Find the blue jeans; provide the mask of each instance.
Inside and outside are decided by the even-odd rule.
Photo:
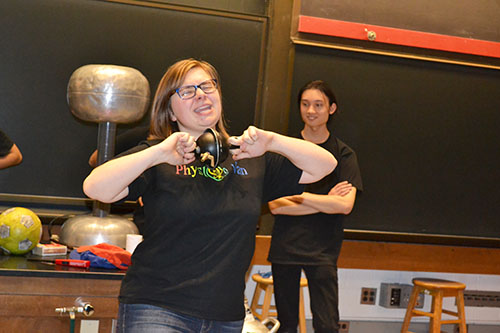
[[[163,333],[167,332],[178,333],[192,333],[196,332],[205,333],[242,333],[243,320],[237,321],[220,321],[206,320],[185,315],[172,312],[164,308],[145,304],[128,304],[120,303],[117,326],[117,333]]]

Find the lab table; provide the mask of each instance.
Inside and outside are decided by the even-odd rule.
[[[74,332],[80,332],[80,326],[84,325],[100,332],[111,332],[118,312],[118,297],[120,285],[125,273],[121,270],[114,270],[70,267],[35,261],[28,260],[28,256],[10,256],[0,255],[0,326],[4,332],[71,332],[71,326],[70,313],[75,314],[74,327]],[[85,315],[90,313],[89,308],[94,310],[90,316]],[[43,257],[50,259],[62,257]]]

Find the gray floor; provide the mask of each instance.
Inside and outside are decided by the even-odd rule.
[[[349,328],[340,332],[341,333],[399,333],[401,329],[401,322],[380,322],[358,321],[356,322],[349,322]],[[467,333],[500,333],[500,325],[468,325]],[[428,333],[428,324],[418,323],[414,323],[410,325],[410,330],[415,333]],[[442,325],[442,332],[447,333],[452,333],[459,332],[454,330],[455,329],[454,325]],[[313,333],[314,331],[312,327],[312,320],[306,320],[307,332],[309,333]]]

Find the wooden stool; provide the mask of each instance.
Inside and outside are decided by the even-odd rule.
[[[430,317],[429,329],[429,333],[441,333],[441,324],[459,324],[459,333],[466,333],[466,327],[464,305],[464,297],[463,293],[466,286],[462,283],[438,279],[424,278],[413,278],[414,287],[408,305],[402,328],[400,333],[412,333],[408,331],[411,318],[417,316],[425,316]],[[432,295],[431,311],[427,312],[416,310],[415,307],[418,299],[418,295],[423,292]],[[442,309],[443,301],[443,297],[456,297],[457,312],[453,312],[448,310]],[[457,319],[449,320],[441,320],[442,313],[458,317]]]
[[[255,317],[261,321],[268,317],[277,317],[276,307],[270,304],[274,290],[272,277],[268,278],[264,278],[259,274],[253,274],[252,279],[257,283],[253,297],[252,302],[250,307]],[[308,287],[307,278],[301,278],[300,282],[299,301],[299,329],[301,333],[306,333],[305,311],[304,304],[303,287]],[[264,299],[262,304],[259,304],[260,296],[263,290],[264,292]],[[256,310],[261,310],[260,315]]]

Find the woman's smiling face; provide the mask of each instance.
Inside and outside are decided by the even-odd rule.
[[[189,99],[182,99],[176,92],[171,98],[171,108],[174,112],[170,114],[171,119],[177,122],[180,131],[186,132],[197,138],[208,128],[215,128],[221,116],[222,108],[220,95],[218,89],[210,93],[205,93],[198,87],[195,92],[195,96]],[[189,70],[181,86],[195,85],[199,85],[203,82],[213,79],[206,71],[199,67],[196,67]]]

